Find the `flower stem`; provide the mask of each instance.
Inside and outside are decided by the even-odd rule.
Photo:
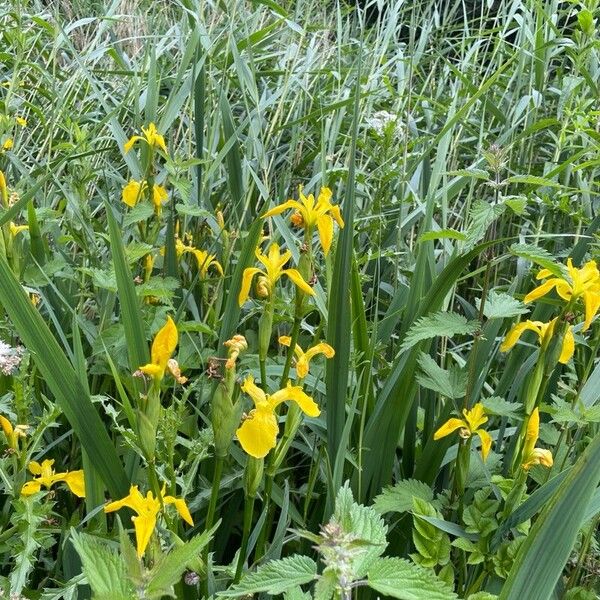
[[[213,525],[220,488],[224,461],[223,457],[216,456],[215,461],[214,470],[211,493],[205,524],[205,530],[209,530]],[[208,561],[210,549],[210,539],[204,550],[203,557],[206,568],[206,577],[203,583],[203,594],[205,597],[209,597],[208,585]]]
[[[255,499],[255,496],[246,496],[245,502],[244,513],[243,529],[241,545],[239,553],[235,576],[234,583],[238,583],[241,577],[243,568],[245,562],[253,516],[253,512]]]

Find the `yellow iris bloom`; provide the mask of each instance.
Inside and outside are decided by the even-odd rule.
[[[464,439],[468,439],[473,435],[478,435],[481,441],[481,452],[483,460],[485,461],[491,448],[492,442],[492,438],[488,432],[479,427],[489,420],[485,413],[485,409],[481,403],[476,403],[471,410],[463,409],[463,413],[464,419],[455,418],[451,418],[438,429],[434,435],[434,440],[438,440],[451,434],[458,429],[460,436]]]
[[[264,458],[276,445],[277,435],[279,430],[275,410],[278,405],[286,401],[296,402],[302,411],[310,417],[319,417],[320,409],[313,399],[304,392],[300,386],[293,386],[288,382],[287,387],[276,392],[269,396],[255,384],[253,376],[248,376],[244,382],[241,389],[252,398],[255,407],[244,420],[236,432],[239,442],[246,453],[256,458]]]
[[[15,116],[15,121],[20,127],[24,127],[27,125],[27,121],[25,118],[18,116],[16,118]]]
[[[303,278],[299,271],[295,269],[283,269],[283,266],[288,262],[291,257],[291,253],[289,250],[281,254],[279,244],[273,243],[269,248],[267,255],[262,254],[258,247],[255,251],[256,258],[264,265],[266,271],[256,268],[246,268],[243,273],[242,283],[238,299],[239,304],[241,307],[248,298],[253,277],[258,274],[264,277],[263,283],[268,287],[269,294],[276,282],[285,274],[293,283],[305,293],[310,295],[316,294],[313,290]]]
[[[123,188],[122,193],[122,200],[128,207],[134,207],[138,202],[147,188],[147,182],[145,181],[130,180]],[[162,205],[167,201],[168,197],[167,190],[162,186],[154,183],[153,188],[152,199],[156,214],[160,215],[162,211]]]
[[[132,136],[124,145],[124,149],[125,153],[128,153],[137,141],[143,141],[152,147],[157,147],[163,150],[167,155],[168,153],[163,135],[159,134],[154,123],[150,123],[147,128],[142,127],[143,136],[137,135]]]
[[[167,369],[175,375],[172,362],[169,362],[178,342],[178,334],[176,326],[170,315],[164,325],[157,333],[153,341],[151,351],[151,362],[140,367],[139,370],[152,377],[159,382],[162,380]]]
[[[546,347],[554,333],[555,325],[556,327],[557,317],[548,323],[544,323],[539,321],[532,321],[528,320],[517,324],[512,327],[506,336],[500,348],[500,352],[507,352],[513,348],[523,333],[528,330],[535,332],[538,336],[541,346]],[[571,325],[569,326],[564,337],[559,362],[566,364],[574,354],[575,344],[574,336]]]
[[[85,489],[84,474],[83,470],[71,471],[60,473],[55,473],[52,467],[55,461],[53,460],[44,460],[41,465],[35,461],[31,461],[28,466],[29,471],[36,477],[33,480],[26,482],[22,488],[21,495],[28,496],[34,494],[40,491],[42,486],[48,489],[56,483],[64,481],[72,493],[81,498],[85,498]]]
[[[232,369],[235,365],[237,359],[241,353],[248,349],[248,345],[244,335],[236,334],[230,339],[224,342],[223,345],[228,348],[228,358],[225,364],[225,369]]]
[[[522,465],[523,469],[528,470],[532,465],[540,464],[546,467],[551,467],[553,464],[553,459],[551,451],[546,449],[536,448],[535,445],[539,437],[539,409],[536,407],[533,411],[528,421],[525,442],[523,450],[523,461]]]
[[[220,276],[224,275],[222,267],[215,255],[210,254],[206,251],[193,248],[190,250],[195,257],[197,262],[198,268],[201,278],[206,278],[208,274],[208,269],[212,266],[218,272]]]
[[[159,499],[154,497],[152,492],[148,491],[145,498],[136,486],[131,486],[129,495],[120,500],[109,503],[104,508],[104,513],[114,512],[124,507],[128,507],[135,512],[137,516],[132,517],[135,531],[137,548],[137,553],[138,559],[142,557],[146,549],[156,525],[158,515],[161,509],[161,504]],[[166,505],[170,504],[174,505],[181,518],[193,527],[194,523],[188,508],[184,500],[173,497],[162,495],[162,502]]]
[[[2,145],[2,149],[5,151],[7,151],[13,148],[14,143],[12,138],[9,138],[5,140],[5,141]]]
[[[21,232],[29,230],[29,226],[27,225],[16,225],[12,220],[9,224],[9,229],[11,237],[14,238]]]
[[[9,447],[14,450],[18,450],[18,439],[21,437],[25,437],[27,432],[28,426],[24,425],[18,425],[14,428],[8,419],[0,414],[0,426],[4,433],[8,443]]]
[[[316,201],[313,194],[304,195],[300,185],[299,192],[300,201],[289,200],[265,213],[265,218],[279,214],[289,209],[296,209],[291,221],[298,226],[302,226],[311,230],[316,225],[325,255],[329,252],[333,240],[334,220],[341,229],[344,225],[339,206],[331,204],[332,192],[328,187],[322,187]]]
[[[327,359],[332,358],[335,354],[334,350],[328,343],[319,343],[304,352],[300,346],[296,344],[294,349],[294,353],[296,357],[296,373],[298,378],[301,379],[308,375],[310,362],[312,358],[319,354],[323,354]],[[279,343],[285,346],[289,347],[291,343],[291,337],[287,336],[279,336]]]
[[[600,307],[600,273],[595,261],[589,261],[580,269],[573,266],[571,257],[567,261],[568,278],[562,278],[552,277],[526,295],[525,303],[531,302],[549,293],[552,289],[556,289],[557,294],[564,300],[568,302],[581,298],[584,305],[585,319],[582,331],[587,330]],[[547,269],[542,269],[535,278],[539,280],[551,277],[552,273]]]

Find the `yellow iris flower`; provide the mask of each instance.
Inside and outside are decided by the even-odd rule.
[[[163,150],[167,154],[168,152],[163,135],[159,134],[154,123],[150,123],[147,128],[142,127],[143,136],[137,135],[132,136],[124,145],[124,149],[125,153],[128,153],[137,141],[143,141],[152,147],[157,147]]]
[[[12,220],[9,224],[9,229],[11,237],[14,238],[21,232],[29,230],[29,226],[27,225],[16,225]]]
[[[159,499],[154,497],[152,492],[148,491],[145,498],[136,486],[131,486],[129,495],[120,500],[109,503],[104,508],[104,513],[114,512],[124,507],[128,507],[135,512],[137,516],[132,517],[135,531],[137,548],[137,553],[138,559],[142,557],[146,549],[156,525],[157,517],[161,509],[161,504]],[[170,504],[174,505],[181,518],[190,525],[194,525],[190,512],[184,500],[169,496],[162,495],[162,502],[166,505]]]
[[[52,467],[55,461],[53,460],[44,460],[41,465],[35,461],[31,461],[28,466],[29,471],[36,477],[32,480],[27,482],[22,486],[21,495],[28,496],[39,492],[42,486],[48,489],[56,483],[64,481],[72,493],[81,498],[85,498],[85,491],[84,474],[83,470],[71,471],[60,473],[55,473]]]
[[[27,125],[27,121],[25,118],[18,116],[15,117],[15,121],[20,127],[24,127]]]
[[[536,448],[535,445],[539,437],[539,409],[536,407],[533,411],[528,421],[525,442],[523,450],[522,465],[523,469],[529,470],[531,466],[538,464],[548,467],[553,466],[553,459],[551,451],[546,449]]]
[[[197,262],[198,268],[201,278],[207,278],[208,270],[211,266],[222,276],[224,275],[222,267],[215,255],[210,254],[206,251],[193,248],[191,251],[195,257]]]
[[[327,359],[332,358],[335,354],[334,350],[328,343],[319,343],[304,352],[298,344],[295,345],[294,352],[296,359],[296,373],[298,378],[301,379],[308,375],[310,362],[312,358],[319,354],[323,354]],[[287,336],[279,336],[279,343],[285,346],[289,347],[291,343],[291,337]]]
[[[538,335],[541,347],[546,347],[554,334],[557,318],[547,323],[527,320],[517,324],[512,327],[506,336],[500,348],[500,352],[507,352],[513,348],[523,333],[528,330],[534,332]],[[559,362],[566,364],[574,354],[575,342],[572,327],[568,326],[563,341]]]
[[[13,148],[14,143],[12,138],[9,138],[5,140],[5,141],[2,145],[2,149],[5,151],[7,151]]]
[[[241,353],[248,349],[248,345],[244,335],[236,334],[230,339],[224,342],[223,345],[228,348],[228,358],[225,364],[225,369],[232,369],[235,365],[236,361]]]
[[[463,413],[464,419],[455,418],[451,418],[438,429],[434,435],[434,440],[438,440],[451,434],[459,428],[459,435],[464,439],[468,439],[473,435],[478,435],[481,441],[481,452],[483,460],[485,461],[491,448],[492,442],[492,438],[488,432],[479,427],[489,420],[485,413],[485,409],[481,403],[476,403],[471,410],[463,409]]]
[[[531,302],[545,295],[554,289],[562,299],[568,302],[582,298],[585,312],[585,319],[582,331],[587,330],[600,307],[600,273],[595,261],[589,261],[580,269],[573,266],[571,257],[567,261],[568,278],[562,278],[552,277],[526,295],[525,303]],[[547,269],[542,269],[535,278],[539,280],[551,277],[552,273]]]
[[[18,450],[18,439],[21,437],[25,437],[27,432],[28,426],[24,425],[18,425],[14,428],[8,419],[0,414],[0,426],[4,433],[8,443],[9,447],[14,450]]]
[[[176,326],[170,315],[165,324],[157,333],[153,341],[151,351],[151,362],[138,368],[140,371],[152,377],[158,382],[162,380],[167,369],[177,378],[178,371],[176,367],[176,361],[170,360],[178,342],[178,334]]]
[[[264,278],[263,282],[268,288],[269,294],[277,281],[285,274],[293,283],[305,293],[309,295],[316,294],[313,290],[303,278],[299,271],[295,269],[283,269],[283,266],[288,262],[291,257],[291,253],[289,250],[281,254],[279,244],[273,243],[269,248],[267,255],[262,254],[258,247],[255,251],[256,258],[264,265],[266,271],[254,267],[245,269],[243,273],[242,283],[238,299],[239,304],[241,307],[248,298],[253,277],[257,274],[261,274]]]
[[[123,188],[122,193],[122,200],[128,207],[134,207],[138,202],[147,188],[147,182],[145,181],[130,180]],[[153,188],[152,199],[156,214],[160,216],[162,209],[162,205],[168,198],[167,190],[162,186],[154,183]]]
[[[342,218],[339,206],[331,204],[332,191],[327,187],[322,187],[316,201],[313,194],[304,195],[300,185],[299,192],[300,201],[289,200],[265,213],[265,218],[277,215],[289,209],[296,209],[291,219],[295,225],[302,226],[311,230],[316,225],[325,255],[329,252],[332,243],[334,227],[334,219],[340,228],[344,228],[344,222]]]
[[[288,382],[287,387],[276,392],[269,396],[255,384],[253,376],[248,376],[244,382],[241,389],[252,398],[255,407],[244,420],[236,432],[239,442],[246,453],[256,458],[264,458],[276,445],[277,435],[279,430],[275,410],[278,405],[286,401],[296,402],[302,411],[310,417],[319,417],[320,409],[313,399],[304,392],[300,386],[293,386]]]

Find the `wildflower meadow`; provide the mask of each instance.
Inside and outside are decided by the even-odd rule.
[[[287,600],[595,600],[600,593],[600,0],[50,0],[0,0],[0,600],[142,600],[282,597]]]

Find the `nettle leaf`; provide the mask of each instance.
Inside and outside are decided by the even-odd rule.
[[[489,319],[501,319],[513,317],[526,313],[529,309],[524,304],[507,293],[501,292],[497,292],[492,290],[489,294],[484,305],[484,309],[483,314]],[[481,303],[481,299],[475,299],[476,308],[479,309]]]
[[[150,296],[164,300],[170,300],[179,286],[178,280],[172,277],[153,276],[146,282],[136,287],[136,291],[140,297],[146,297]]]
[[[507,205],[516,215],[523,215],[526,207],[528,203],[528,199],[526,196],[514,195],[512,196],[507,196],[502,199],[503,203]]]
[[[463,241],[467,239],[467,235],[463,233],[451,228],[447,228],[436,231],[429,231],[424,233],[418,238],[418,242],[430,241],[440,239],[454,239]]]
[[[514,255],[534,263],[549,270],[553,274],[558,277],[563,277],[563,273],[560,265],[555,260],[552,254],[546,250],[537,246],[528,244],[513,244],[510,249],[510,252]]]
[[[399,351],[404,352],[416,344],[424,340],[439,337],[452,337],[456,335],[464,335],[476,333],[480,325],[478,321],[469,321],[463,316],[457,313],[440,311],[420,318],[409,329]]]
[[[505,181],[506,183],[521,184],[527,184],[536,186],[549,187],[553,187],[560,188],[564,186],[556,182],[546,178],[537,176],[529,175],[515,175],[508,177]]]
[[[337,588],[338,583],[336,575],[332,569],[326,568],[318,579],[314,589],[314,600],[330,600],[333,596]]]
[[[466,600],[497,600],[499,596],[484,591],[480,591],[469,595]]]
[[[404,559],[391,557],[377,559],[368,571],[367,580],[369,587],[382,594],[403,600],[450,600],[458,598],[451,588],[431,571],[415,565]]]
[[[453,176],[469,177],[489,181],[490,179],[490,175],[488,171],[481,169],[473,167],[469,167],[467,168],[448,172],[448,175]]]
[[[144,256],[153,251],[153,246],[149,244],[137,241],[134,241],[126,246],[124,249],[127,260],[129,264],[136,263],[141,260]]]
[[[117,286],[116,277],[114,269],[103,269],[92,267],[88,268],[81,268],[80,270],[90,276],[92,283],[96,288],[103,289],[113,292],[117,292]]]
[[[467,232],[468,246],[472,247],[483,239],[489,227],[505,210],[506,206],[503,204],[494,204],[481,200],[475,200],[469,214],[469,225]]]
[[[127,227],[132,224],[147,220],[149,218],[154,214],[154,209],[153,205],[148,202],[140,202],[128,211],[123,220],[123,227]]]
[[[72,542],[82,562],[82,567],[95,598],[107,600],[131,600],[136,597],[126,574],[125,563],[119,554],[109,549],[107,545],[93,536],[78,532],[72,527],[71,532]]]
[[[230,597],[235,597],[262,592],[274,595],[279,594],[303,584],[311,583],[317,576],[317,564],[307,556],[295,555],[280,560],[271,561],[260,567],[254,572],[245,575],[238,584],[223,592],[219,592],[217,596]]]
[[[418,363],[421,370],[416,376],[417,381],[421,386],[434,391],[447,398],[453,399],[465,397],[467,381],[467,374],[465,370],[453,365],[447,370],[440,367],[432,357],[428,354],[421,352],[418,359]]]
[[[483,399],[482,403],[487,413],[512,418],[522,418],[522,404],[509,402],[504,399],[503,397],[493,396],[488,398]]]
[[[413,530],[412,534],[413,540],[417,553],[411,555],[411,558],[421,566],[431,568],[441,565],[442,566],[449,563],[450,558],[450,540],[448,535],[437,527],[426,520],[420,517],[420,515],[441,519],[442,517],[434,507],[427,501],[415,497],[413,500]]]
[[[386,488],[374,500],[373,507],[378,513],[383,514],[390,512],[408,512],[412,510],[413,506],[413,498],[419,498],[427,502],[432,502],[434,494],[430,487],[423,482],[412,479],[406,479],[398,482],[393,486]]]
[[[387,545],[386,535],[387,527],[379,514],[371,507],[366,507],[355,502],[348,483],[339,490],[336,500],[335,510],[332,520],[340,524],[344,532],[354,537],[356,541],[367,542],[353,550],[352,567],[352,573],[355,579],[360,579],[365,575],[372,561],[383,553]]]

